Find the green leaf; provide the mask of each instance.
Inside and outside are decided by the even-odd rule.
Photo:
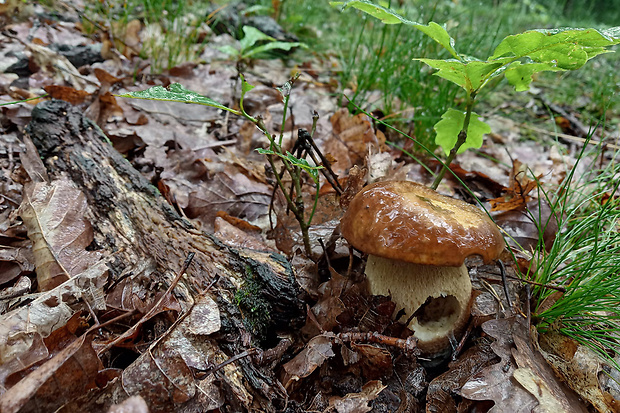
[[[430,22],[427,26],[419,24],[416,24],[415,27],[430,37],[449,51],[452,56],[457,59],[461,59],[456,51],[454,47],[455,43],[454,39],[450,36],[444,27],[434,22]]]
[[[230,45],[224,45],[226,46],[221,46],[216,49],[220,50],[222,52],[231,56],[235,56],[240,55],[240,50],[237,49]]]
[[[272,42],[276,40],[272,37],[267,35],[254,27],[250,26],[243,26],[244,37],[240,41],[242,53],[251,48],[259,41],[268,41]]]
[[[293,165],[298,167],[306,171],[312,178],[314,182],[318,185],[319,181],[319,175],[318,170],[323,168],[323,165],[315,166],[311,166],[305,159],[301,159],[297,158],[292,154],[290,152],[286,152],[286,155],[279,153],[269,149],[258,148],[256,151],[262,154],[272,155],[277,156],[288,161]]]
[[[528,90],[530,85],[533,80],[533,74],[544,71],[562,71],[563,69],[558,68],[550,64],[544,63],[523,63],[517,61],[512,64],[509,67],[505,72],[505,76],[508,82],[515,87],[515,91],[519,92]]]
[[[427,25],[412,21],[407,19],[388,8],[375,4],[368,0],[350,0],[343,2],[333,1],[329,3],[333,6],[342,6],[343,11],[350,7],[360,10],[380,20],[386,24],[405,24],[413,26],[430,37],[449,51],[454,58],[459,59],[460,58],[454,47],[455,41],[442,26],[432,21]]]
[[[242,74],[240,74],[240,77],[242,81],[242,99],[245,94],[255,88],[255,86],[249,83],[245,80],[245,76]]]
[[[442,115],[442,119],[434,126],[437,135],[435,141],[437,145],[441,146],[447,156],[456,143],[460,132],[462,130],[465,118],[465,113],[454,109],[449,109]],[[459,149],[457,153],[461,153],[470,148],[481,148],[483,141],[483,134],[492,132],[490,126],[484,122],[479,120],[477,114],[472,111],[469,126],[467,132],[467,138],[465,142]]]
[[[492,73],[493,73],[503,66],[503,61],[495,61],[487,62],[474,60],[466,62],[452,59],[445,60],[433,59],[414,59],[422,62],[438,70],[435,74],[458,85],[470,93],[477,90],[484,85]]]
[[[380,20],[386,24],[400,24],[402,23],[410,25],[420,25],[420,24],[409,20],[396,13],[392,10],[379,5],[377,5],[368,0],[350,0],[345,2],[335,1],[330,2],[330,5],[335,6],[342,6],[342,11],[352,7],[362,11]]]
[[[493,56],[489,59],[496,59],[502,57],[511,57],[517,59],[528,57],[537,63],[551,64],[559,69],[572,70],[578,69],[590,59],[599,54],[608,52],[607,47],[619,43],[620,39],[608,36],[615,31],[599,31],[595,29],[560,29],[556,30],[531,30],[520,34],[509,36],[502,40],[495,50]]]
[[[295,47],[300,47],[304,48],[308,47],[303,43],[297,42],[285,42],[275,41],[251,49],[243,53],[242,57],[247,58],[257,54],[265,52],[276,49],[287,51]]]
[[[227,107],[207,97],[187,89],[178,83],[173,83],[166,88],[159,86],[152,87],[143,91],[132,92],[125,94],[115,96],[120,97],[153,100],[179,102],[197,104],[218,108],[237,114],[240,112]]]

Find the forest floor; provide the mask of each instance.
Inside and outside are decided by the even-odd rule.
[[[480,150],[461,153],[437,192],[473,203],[476,196],[491,211],[489,200],[504,198],[492,213],[497,224],[522,248],[509,243],[512,254],[502,255],[503,268],[473,259],[467,263],[475,290],[470,322],[463,337],[454,337],[448,356],[432,359],[408,347],[405,318],[392,319],[398,308],[387,297],[369,296],[363,275],[364,255],[351,250],[337,227],[344,212],[338,192],[321,176],[318,204],[309,231],[312,254],[305,253],[299,225],[287,209],[283,194],[274,190],[274,173],[258,149],[270,143],[251,121],[217,108],[180,103],[120,98],[116,96],[174,82],[237,110],[242,88],[240,73],[255,87],[244,96],[244,109],[263,120],[268,129],[283,138],[283,147],[293,150],[300,128],[310,132],[349,196],[367,182],[407,180],[429,185],[441,165],[431,157],[415,153],[421,164],[388,143],[414,151],[413,144],[365,113],[351,114],[334,73],[337,63],[330,57],[311,53],[304,62],[281,59],[234,61],[223,47],[241,48],[238,39],[203,28],[210,41],[196,60],[153,75],[148,61],[138,56],[146,26],[131,22],[123,39],[110,39],[103,30],[86,35],[82,18],[71,6],[52,14],[40,4],[21,12],[3,14],[0,85],[1,122],[0,151],[0,411],[77,411],[80,405],[101,411],[233,411],[441,412],[620,411],[619,372],[588,348],[551,329],[540,335],[532,321],[536,316],[528,283],[521,280],[541,244],[549,250],[562,226],[540,231],[554,213],[549,203],[568,176],[580,177],[617,162],[620,137],[613,125],[588,125],[574,106],[550,101],[535,85],[518,99],[500,92],[493,97],[501,102],[483,114],[492,129]],[[37,153],[26,132],[36,106],[51,99],[65,100],[103,132],[111,144],[164,198],[179,219],[216,238],[231,251],[258,251],[281,257],[292,269],[300,313],[290,317],[290,325],[270,321],[276,303],[253,299],[257,287],[249,280],[225,285],[238,308],[241,350],[210,361],[200,348],[176,338],[197,331],[217,344],[232,340],[217,312],[220,301],[195,297],[191,307],[134,289],[131,300],[118,299],[112,251],[88,220],[96,206],[69,181],[56,178],[33,190],[33,184],[55,160]],[[69,279],[104,264],[101,283],[83,285],[82,300],[62,302],[62,289]],[[258,389],[240,363],[254,363],[271,388]],[[303,179],[303,201],[309,210],[316,194],[312,179]],[[136,373],[149,353],[154,359],[148,368],[162,372],[157,380]],[[282,87],[294,78],[284,127]],[[189,313],[203,315],[201,327],[181,323]],[[46,306],[59,299],[66,311],[53,317]],[[171,280],[161,279],[147,286],[164,294]],[[165,363],[155,350],[164,347],[173,355]],[[560,288],[544,305],[552,306],[562,293]],[[118,339],[139,324],[129,341]],[[415,139],[415,131],[405,123],[400,126]],[[239,388],[231,386],[233,376],[239,375]],[[39,158],[45,158],[43,171],[37,167]]]

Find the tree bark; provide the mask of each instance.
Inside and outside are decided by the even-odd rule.
[[[143,313],[167,287],[190,253],[196,253],[193,262],[173,293],[182,310],[179,318],[190,311],[193,301],[206,294],[216,302],[220,313],[221,327],[218,332],[199,338],[211,344],[209,351],[203,345],[200,356],[208,360],[219,360],[239,354],[252,347],[266,347],[275,345],[277,328],[289,329],[302,322],[303,308],[291,266],[283,256],[277,254],[229,248],[212,235],[202,232],[169,205],[154,186],[138,172],[111,145],[99,128],[68,103],[53,100],[39,104],[34,110],[27,132],[37,148],[51,179],[67,176],[86,194],[89,206],[87,218],[93,226],[95,236],[91,249],[104,251],[109,255],[106,295],[108,303],[127,309],[143,306]],[[213,374],[223,399],[222,411],[256,410],[271,411],[281,407],[285,396],[271,369],[254,365],[248,356]],[[106,411],[109,406],[131,396],[122,376],[87,395],[78,403],[82,411]],[[151,389],[147,383],[136,393],[143,395],[152,411],[201,411],[200,401],[175,398],[172,394],[159,404],[152,404],[146,394],[163,391],[154,383]],[[213,287],[206,289],[216,276],[220,277]],[[239,290],[251,301],[239,299]]]

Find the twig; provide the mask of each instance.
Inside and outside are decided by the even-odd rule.
[[[325,168],[320,169],[321,172],[334,189],[341,196],[344,190],[338,181],[337,176],[333,171],[331,167],[331,163],[329,161],[323,154],[317,146],[312,137],[305,129],[298,129],[298,141],[310,156],[315,164],[316,165],[321,165]],[[320,163],[317,158],[317,154],[320,159]]]
[[[456,360],[460,354],[466,342],[470,335],[473,328],[478,322],[478,316],[475,316],[469,323],[467,328],[465,332],[458,345],[454,351],[452,355],[452,360]]]
[[[181,269],[177,274],[166,291],[159,299],[139,321],[114,340],[99,350],[98,354],[100,354],[110,349],[123,340],[133,335],[142,324],[154,316],[161,307],[162,303],[167,300],[169,295],[176,286],[183,275],[191,263],[196,253],[191,252],[188,255]]]
[[[334,337],[344,342],[363,341],[372,343],[376,343],[398,348],[408,353],[411,353],[417,350],[417,340],[414,336],[410,336],[406,339],[402,339],[384,335],[374,332],[368,332],[364,333],[360,332],[348,332],[344,333],[339,333],[334,335]]]

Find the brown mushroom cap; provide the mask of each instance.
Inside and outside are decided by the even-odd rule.
[[[342,234],[347,241],[356,248],[366,253],[386,258],[421,264],[441,266],[461,266],[466,258],[472,255],[480,255],[486,263],[498,258],[505,245],[503,238],[497,226],[485,213],[474,206],[463,201],[444,196],[422,185],[408,181],[387,181],[372,184],[361,190],[353,199],[341,221]]]

